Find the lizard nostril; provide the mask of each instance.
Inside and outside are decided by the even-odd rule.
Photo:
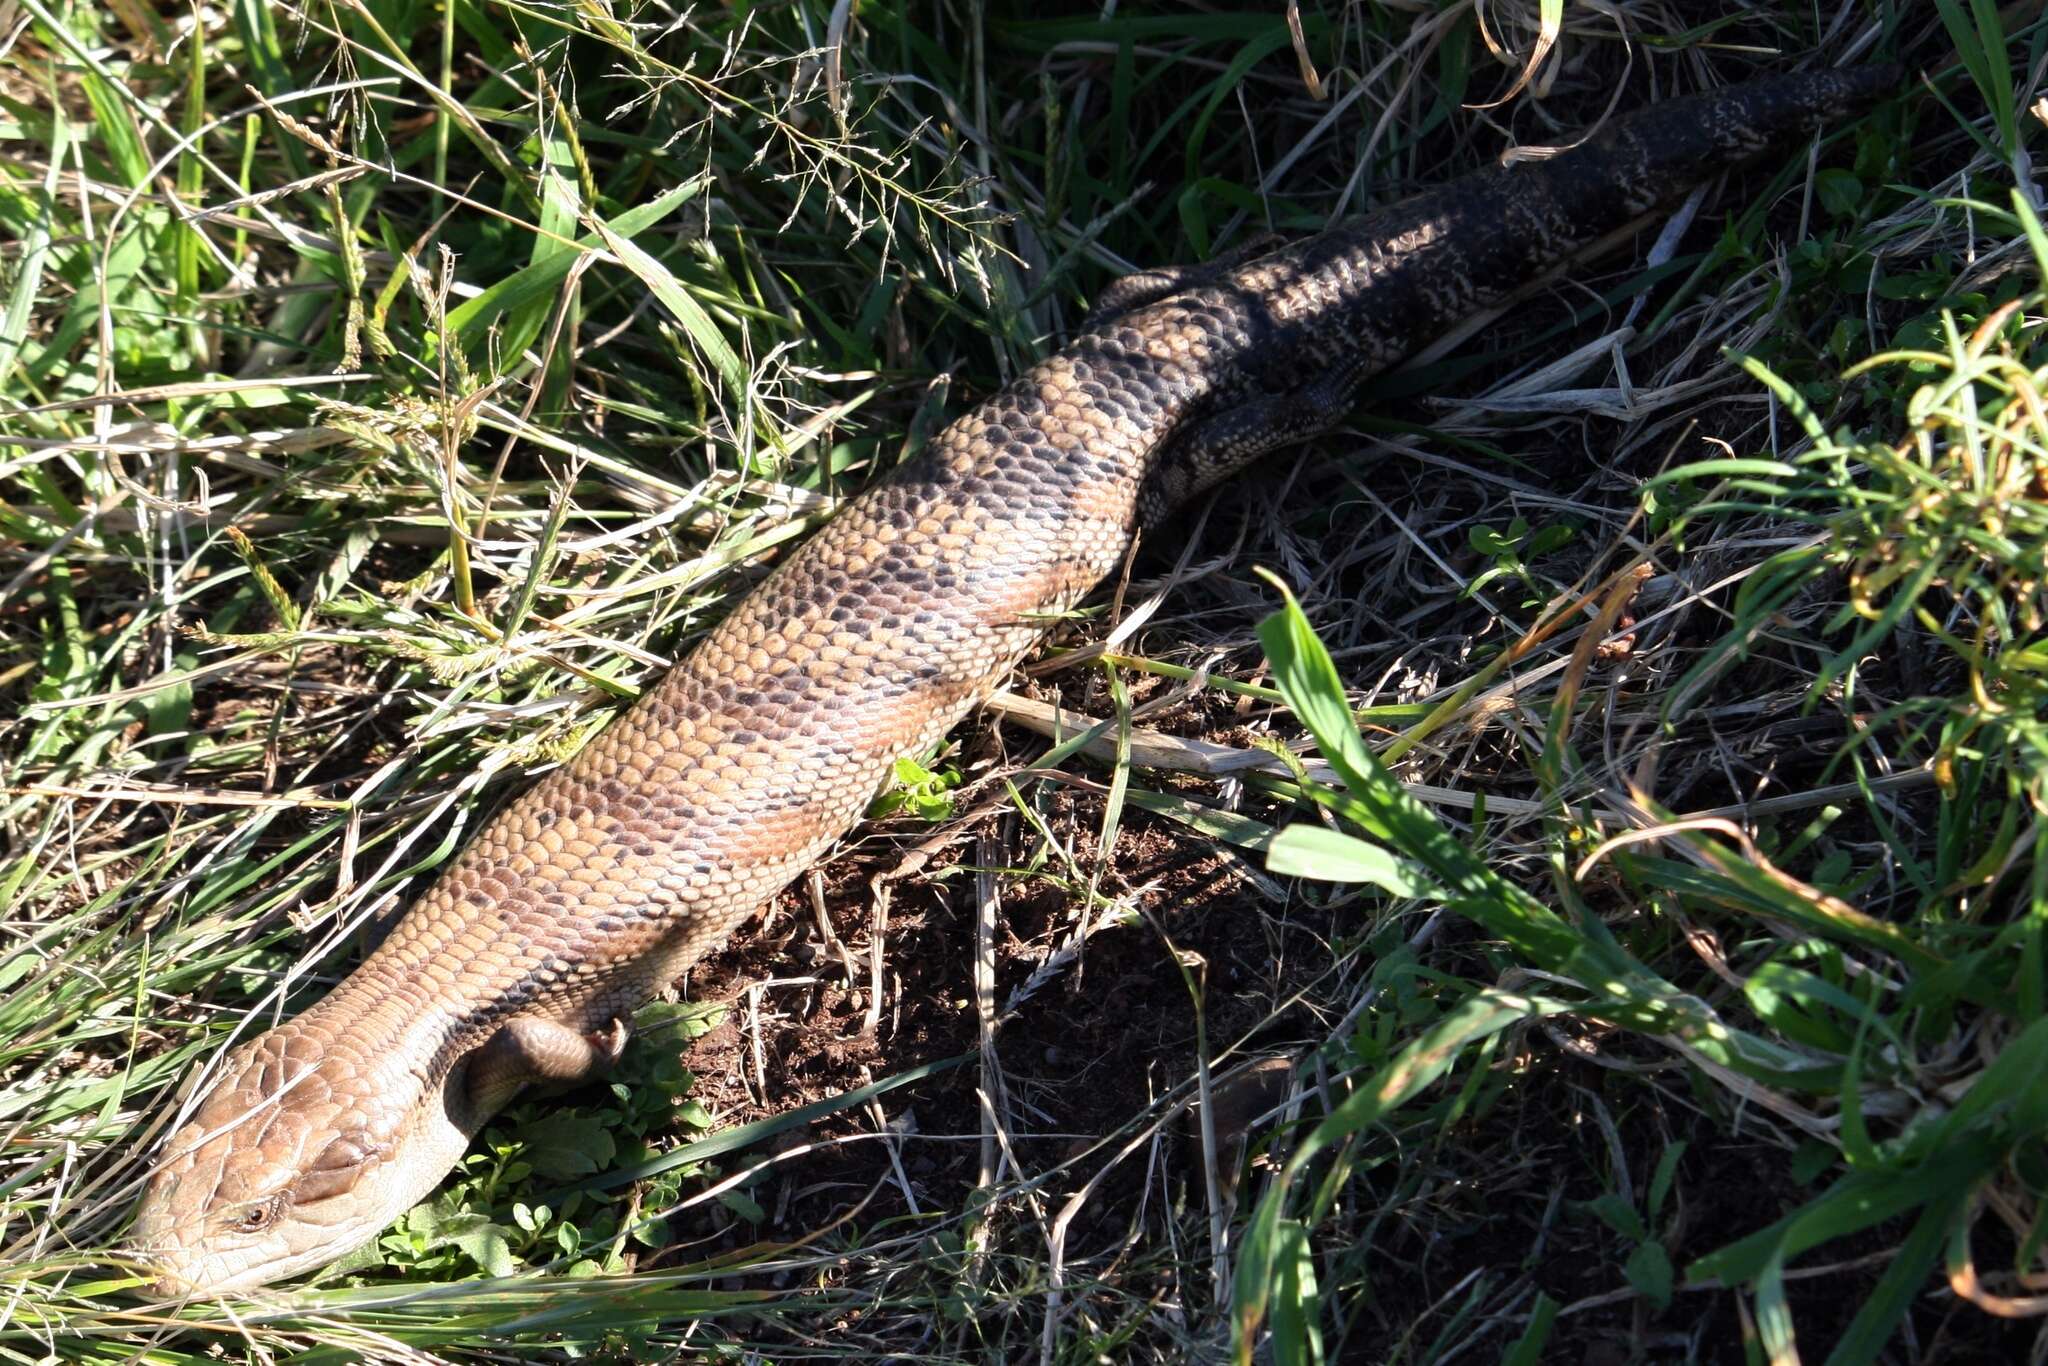
[[[192,1286],[183,1279],[167,1273],[150,1280],[143,1289],[145,1296],[152,1300],[163,1301],[184,1300],[190,1298],[193,1292]]]

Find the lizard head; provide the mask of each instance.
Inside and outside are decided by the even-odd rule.
[[[230,1052],[200,1105],[170,1137],[142,1195],[131,1237],[131,1251],[155,1276],[148,1293],[161,1299],[233,1294],[316,1267],[369,1240],[419,1196],[391,1125],[377,1125],[350,1096],[380,1095],[374,1087],[337,1085],[352,1072],[351,1058],[326,1051],[287,1024]]]

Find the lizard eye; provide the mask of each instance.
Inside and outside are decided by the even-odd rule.
[[[245,1208],[230,1218],[229,1226],[233,1231],[243,1233],[256,1233],[268,1228],[275,1220],[283,1207],[283,1198],[281,1194],[272,1198]]]

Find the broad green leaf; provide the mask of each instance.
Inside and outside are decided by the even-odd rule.
[[[1401,858],[1373,844],[1317,825],[1299,823],[1285,827],[1275,834],[1268,850],[1267,867],[1274,874],[1348,884],[1372,884],[1400,897],[1440,899],[1443,893],[1418,864]]]
[[[1660,1243],[1650,1241],[1639,1244],[1625,1261],[1624,1273],[1631,1286],[1661,1310],[1669,1307],[1674,1294],[1674,1269],[1669,1255]]]
[[[518,1263],[511,1253],[506,1231],[481,1214],[458,1214],[443,1221],[433,1235],[433,1245],[446,1244],[458,1247],[489,1275],[496,1277],[511,1276],[518,1268]]]
[[[597,1119],[565,1111],[558,1111],[521,1125],[518,1132],[525,1145],[525,1154],[538,1174],[557,1180],[574,1180],[602,1170],[610,1164],[616,1154],[616,1146],[612,1136]]]
[[[1275,1264],[1279,1276],[1273,1293],[1272,1326],[1273,1359],[1277,1366],[1309,1366],[1324,1359],[1319,1323],[1321,1310],[1313,1251],[1306,1229],[1297,1221],[1287,1220],[1280,1225]]]

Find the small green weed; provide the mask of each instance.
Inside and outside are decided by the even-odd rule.
[[[870,820],[904,813],[929,822],[945,821],[954,814],[954,793],[964,776],[952,766],[927,767],[927,763],[938,765],[936,756],[925,763],[905,756],[895,761],[892,785],[874,800],[866,813]]]

